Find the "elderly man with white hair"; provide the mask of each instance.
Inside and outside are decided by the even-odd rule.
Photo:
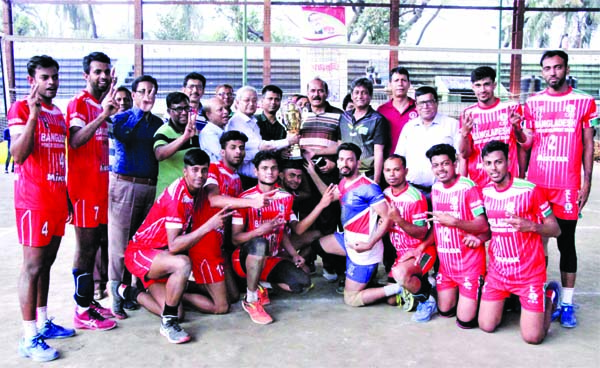
[[[243,164],[239,170],[240,177],[244,188],[249,188],[257,184],[256,176],[252,162],[257,152],[265,150],[276,150],[281,149],[293,144],[298,143],[300,137],[296,134],[288,134],[286,139],[267,141],[262,139],[256,117],[254,115],[257,109],[258,96],[256,89],[250,86],[243,86],[237,91],[235,102],[236,112],[230,119],[227,128],[228,131],[235,130],[242,132],[249,138],[245,148],[246,154]]]

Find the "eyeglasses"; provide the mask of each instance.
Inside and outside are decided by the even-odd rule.
[[[424,101],[420,101],[416,102],[416,105],[419,106],[432,106],[436,104],[438,102],[435,100],[426,100]]]
[[[224,92],[216,94],[221,97],[233,97],[233,93],[225,93]]]
[[[174,108],[169,108],[170,110],[175,112],[178,113],[182,113],[184,111],[188,112],[192,110],[192,107],[190,106],[182,106]]]
[[[204,86],[197,84],[199,85],[192,84],[194,85],[188,85],[185,87],[191,90],[195,89],[198,90],[204,90]]]

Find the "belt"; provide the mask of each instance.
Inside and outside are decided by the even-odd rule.
[[[412,183],[410,183],[412,186],[419,190],[424,192],[429,193],[431,192],[432,186],[428,186],[420,185]]]
[[[143,184],[151,186],[156,186],[156,181],[155,179],[147,178],[141,178],[119,174],[115,174],[116,178],[119,180],[130,182],[137,184]]]

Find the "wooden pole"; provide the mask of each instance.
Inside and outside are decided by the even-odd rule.
[[[522,50],[523,44],[524,11],[525,0],[514,0],[513,7],[513,16],[512,39],[512,49]],[[521,92],[520,88],[521,80],[522,58],[522,54],[512,54],[511,57],[510,80],[510,93],[512,98],[518,98]]]
[[[390,34],[389,43],[390,46],[399,46],[399,6],[400,0],[390,0],[390,29],[389,36]],[[389,50],[389,70],[390,70],[398,66],[398,60],[399,56],[397,50]]]
[[[136,41],[143,40],[143,11],[142,0],[134,0],[134,38]],[[143,44],[136,43],[134,47],[134,77],[138,77],[144,75],[143,66]]]
[[[5,102],[7,98],[11,105],[16,99],[15,69],[14,60],[14,54],[13,41],[3,38],[2,41],[3,62],[5,67],[5,74],[4,78],[5,86]],[[3,0],[3,31],[6,36],[10,36],[13,35],[12,4],[10,0]]]
[[[266,43],[271,42],[271,0],[264,0],[264,17],[263,21],[264,25],[263,32],[263,41]],[[271,83],[271,50],[270,46],[265,46],[263,49],[263,86],[267,85]]]

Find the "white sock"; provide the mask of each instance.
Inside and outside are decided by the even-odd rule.
[[[82,314],[88,310],[90,308],[88,307],[82,307],[78,305],[76,305],[76,310],[77,314]]]
[[[565,304],[573,304],[573,300],[574,288],[563,288],[562,291],[562,303]]]
[[[37,329],[36,322],[35,320],[31,321],[22,321],[23,325],[24,335],[25,339],[29,339],[29,340],[36,336],[38,333]]]
[[[37,313],[37,320],[40,325],[41,326],[37,326],[40,328],[43,326],[48,318],[47,315],[47,306],[42,306],[44,307],[38,307],[36,311]]]
[[[258,292],[256,289],[255,291],[251,291],[248,289],[247,288],[246,301],[246,302],[251,303],[258,301]]]
[[[401,292],[402,292],[402,287],[400,284],[396,283],[394,283],[386,285],[383,287],[386,298],[387,297],[398,294]]]

